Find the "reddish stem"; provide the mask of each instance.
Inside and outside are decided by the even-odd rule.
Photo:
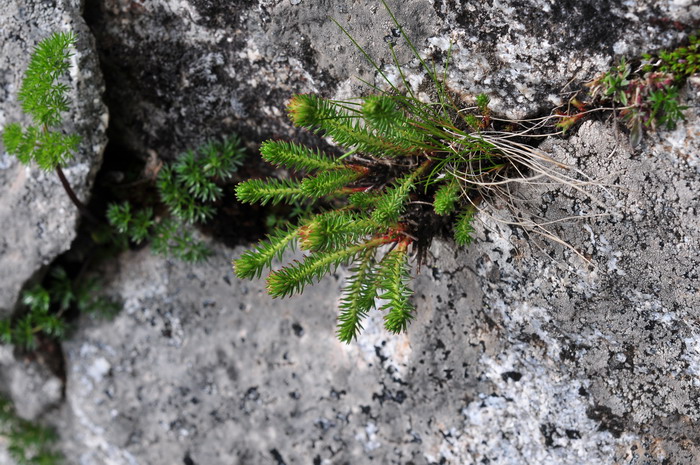
[[[77,208],[81,214],[92,221],[99,223],[99,221],[87,208],[78,198],[64,174],[60,166],[56,165],[56,172],[59,178],[64,189],[72,202]]]

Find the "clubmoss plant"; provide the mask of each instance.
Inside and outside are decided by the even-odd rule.
[[[81,139],[78,135],[67,133],[61,130],[63,123],[62,114],[69,110],[68,85],[61,81],[70,68],[71,48],[75,46],[76,36],[71,32],[56,32],[39,43],[32,54],[29,65],[24,75],[19,95],[23,111],[32,118],[34,124],[24,127],[17,123],[8,124],[3,133],[3,140],[6,150],[17,157],[24,164],[34,163],[44,170],[55,171],[70,199],[83,215],[94,220],[95,218],[78,198],[61,169],[73,158]]]
[[[0,396],[0,438],[5,439],[8,452],[17,465],[58,465],[63,463],[63,455],[56,451],[54,446],[58,438],[57,434],[52,430],[25,420],[17,416],[10,401]]]
[[[75,280],[70,278],[67,272],[61,266],[51,269],[47,286],[37,285],[22,293],[22,302],[27,309],[21,316],[0,320],[0,343],[11,344],[28,351],[37,350],[40,336],[61,340],[66,334],[67,328],[66,314],[71,311],[105,317],[110,317],[117,313],[121,307],[119,303],[104,296],[99,295],[100,285],[96,278]]]
[[[167,212],[160,218],[156,218],[153,207],[146,207],[136,210],[129,201],[109,204],[107,215],[108,221],[122,238],[137,245],[145,241],[150,241],[154,252],[188,262],[198,262],[204,260],[210,253],[202,241],[197,241],[188,229],[194,224],[205,224],[213,218],[216,212],[216,205],[222,200],[225,184],[243,163],[245,152],[238,136],[231,136],[221,141],[211,141],[194,151],[188,151],[180,155],[173,164],[163,166],[159,171],[156,183],[159,198]]]
[[[308,94],[293,96],[287,108],[293,124],[332,139],[343,152],[339,156],[290,142],[269,140],[261,146],[262,159],[300,174],[288,179],[253,179],[237,185],[236,193],[240,202],[267,204],[306,202],[324,206],[321,212],[270,233],[268,238],[233,262],[238,278],[257,278],[296,243],[307,254],[303,259],[271,271],[267,279],[267,290],[272,297],[286,297],[297,293],[341,265],[349,265],[351,273],[343,292],[336,336],[345,343],[356,338],[370,309],[375,308],[384,313],[384,328],[393,333],[404,332],[415,315],[410,288],[412,255],[422,256],[440,224],[451,223],[456,243],[467,246],[473,239],[473,223],[482,206],[491,199],[510,198],[509,184],[516,182],[564,183],[579,189],[586,184],[567,173],[570,168],[547,157],[528,143],[540,136],[532,126],[492,118],[487,95],[477,96],[474,106],[462,106],[444,83],[448,64],[440,70],[424,61],[388,7],[384,4],[398,31],[432,82],[433,102],[423,102],[415,93],[389,45],[401,81],[396,85],[340,24],[341,28],[387,84],[385,89],[370,85],[375,94],[359,99],[331,100]],[[504,124],[517,130],[503,131]]]

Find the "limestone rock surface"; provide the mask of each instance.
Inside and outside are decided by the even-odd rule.
[[[65,347],[68,384],[63,421],[64,445],[75,462],[89,465],[171,463],[218,464],[242,463],[547,464],[632,464],[636,463],[694,465],[700,458],[700,328],[698,276],[700,171],[695,160],[700,139],[700,121],[695,109],[676,130],[647,137],[643,147],[632,151],[625,136],[610,123],[588,121],[569,139],[548,139],[541,150],[611,185],[601,199],[607,214],[599,217],[593,200],[567,186],[522,186],[517,194],[530,200],[523,212],[553,222],[550,231],[567,242],[565,246],[525,229],[508,225],[509,214],[495,209],[480,213],[476,244],[465,251],[438,240],[414,284],[417,316],[406,335],[390,336],[381,329],[381,315],[373,315],[356,343],[343,346],[333,335],[343,272],[326,279],[297,298],[273,301],[265,294],[263,281],[237,281],[228,268],[229,258],[243,252],[219,247],[210,263],[192,268],[150,256],[147,250],[123,256],[114,269],[113,291],[126,297],[125,311],[112,323],[87,323]]]
[[[9,124],[14,122],[31,123],[22,113],[18,94],[31,51],[38,42],[56,31],[74,31],[78,37],[77,49],[72,60],[74,65],[68,80],[72,104],[70,113],[64,116],[67,130],[77,132],[83,138],[78,155],[63,171],[82,200],[87,200],[95,174],[100,165],[106,141],[107,110],[102,101],[104,86],[93,39],[82,17],[82,2],[78,0],[61,0],[50,2],[38,0],[8,0],[3,2],[0,14],[0,133]],[[56,174],[20,164],[16,158],[7,154],[0,139],[0,276],[0,316],[6,316],[12,312],[24,284],[37,274],[59,254],[69,249],[76,233],[79,214],[65,193]]]
[[[63,380],[47,369],[45,364],[30,359],[16,360],[11,346],[0,346],[0,394],[7,398],[12,399],[15,411],[19,417],[32,421],[37,420],[52,409],[61,405],[63,401]]]
[[[315,92],[327,97],[355,97],[369,89],[360,89],[360,79],[384,86],[371,66],[331,19],[341,23],[394,82],[400,79],[393,67],[388,44],[396,44],[396,52],[413,86],[422,89],[427,82],[391,19],[378,0],[328,0],[324,2],[279,0],[216,1],[208,0],[155,0],[137,3],[120,0],[90,1],[85,15],[96,36],[108,86],[107,98],[114,120],[114,141],[143,156],[151,149],[166,160],[212,136],[234,131],[251,140],[294,135],[286,117],[286,103],[294,93]],[[595,1],[506,0],[500,1],[406,0],[387,2],[422,56],[441,66],[451,46],[448,79],[452,89],[470,99],[483,91],[491,96],[494,111],[514,118],[550,111],[553,106],[563,103],[560,93],[575,90],[579,84],[608,69],[614,60],[669,46],[697,28],[700,20],[700,6],[686,0]]]
[[[212,243],[215,254],[205,265],[186,265],[150,255],[148,249],[124,254],[101,270],[109,282],[107,290],[125,300],[125,310],[111,322],[81,321],[79,330],[64,345],[66,385],[61,415],[46,418],[59,426],[68,463],[84,465],[217,464],[559,464],[692,465],[700,462],[700,295],[698,272],[700,191],[698,87],[684,88],[687,121],[674,130],[647,135],[641,147],[633,150],[612,121],[591,119],[567,137],[545,140],[540,150],[606,184],[596,191],[602,206],[569,186],[521,185],[515,192],[523,209],[515,218],[497,203],[479,215],[476,243],[465,251],[438,239],[414,284],[417,316],[406,335],[390,336],[381,329],[381,315],[372,315],[356,344],[340,345],[333,336],[343,269],[295,299],[271,300],[265,293],[263,281],[241,282],[230,272],[230,260],[244,251]],[[143,1],[102,0],[87,2],[85,16],[97,40],[101,64],[107,72],[107,101],[114,113],[113,144],[142,155],[152,151],[165,160],[211,136],[235,130],[250,140],[298,136],[285,119],[284,103],[296,91],[343,97],[357,94],[358,86],[352,75],[379,83],[375,73],[326,15],[335,16],[391,75],[387,43],[394,42],[411,81],[422,90],[417,67],[380,4],[369,0],[313,2],[309,0],[159,0]],[[453,40],[449,78],[453,89],[466,95],[489,92],[496,112],[513,117],[548,112],[564,92],[609,67],[615,59],[675,44],[699,24],[700,6],[685,0],[592,1],[515,0],[472,2],[407,0],[390,5],[421,53],[440,62]],[[53,20],[75,19],[78,3],[58,2],[76,8],[58,16],[47,2],[17,2],[6,8],[10,16],[33,13],[44,19],[25,23],[3,19],[18,34]],[[4,156],[1,188],[18,199],[34,199],[22,189],[35,178]],[[1,124],[15,120],[9,97],[21,74],[3,71]],[[562,244],[508,222],[537,215]],[[61,207],[32,200],[35,212],[59,212],[72,225],[66,198]],[[53,256],[33,243],[26,256],[41,255],[27,276]],[[39,220],[22,217],[12,221],[23,223],[25,241]],[[87,152],[81,152],[74,172],[90,173]],[[101,110],[76,121],[88,128],[105,113]],[[0,212],[22,211],[23,204],[2,201]],[[13,303],[21,283],[7,296]]]

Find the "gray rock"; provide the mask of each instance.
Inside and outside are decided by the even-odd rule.
[[[604,201],[610,215],[586,218],[597,210],[588,198],[567,187],[521,186],[520,193],[531,200],[521,213],[553,221],[570,215],[581,218],[555,224],[551,231],[569,244],[565,246],[503,222],[512,219],[507,211],[486,210],[479,215],[478,242],[465,251],[437,240],[415,283],[417,316],[406,335],[389,336],[381,328],[381,315],[373,314],[356,344],[338,344],[333,335],[342,272],[308,288],[303,297],[275,301],[266,296],[262,281],[240,282],[230,272],[227,260],[243,251],[221,248],[207,265],[191,267],[153,257],[146,251],[121,256],[111,290],[126,297],[126,309],[113,323],[85,324],[73,340],[66,343],[67,402],[62,430],[70,459],[80,464],[229,463],[410,463],[589,464],[630,463],[643,454],[647,464],[695,464],[700,458],[700,377],[698,263],[698,198],[700,173],[693,161],[698,148],[700,123],[696,110],[688,112],[689,121],[675,130],[648,137],[643,150],[631,151],[625,136],[608,124],[587,121],[570,139],[549,139],[541,149],[601,180],[615,182]]]
[[[65,116],[66,128],[83,136],[79,155],[63,170],[81,200],[87,200],[96,171],[100,165],[106,141],[107,111],[101,100],[104,86],[94,47],[94,41],[81,16],[81,2],[77,0],[62,0],[54,3],[37,0],[10,0],[4,3],[0,16],[0,133],[7,124],[14,122],[30,123],[22,115],[17,96],[32,48],[41,40],[57,30],[73,30],[78,36],[78,46],[73,60],[77,68],[72,70],[68,83],[73,104],[70,114]],[[3,226],[0,235],[0,317],[9,314],[13,309],[23,285],[58,255],[68,249],[76,235],[78,213],[65,193],[55,173],[44,172],[34,167],[26,167],[7,154],[0,142],[0,222]]]
[[[396,42],[396,53],[416,87],[425,79],[380,2],[373,0],[326,0],[319,6],[282,0],[215,1],[203,0],[157,0],[135,4],[116,0],[92,2],[87,17],[96,34],[108,82],[107,98],[114,120],[115,136],[120,144],[145,157],[150,149],[166,160],[210,137],[233,131],[250,140],[290,137],[295,133],[286,119],[285,105],[293,93],[316,92],[328,97],[358,96],[362,91],[359,78],[383,86],[375,71],[329,18],[337,18],[387,73],[398,80],[387,45]],[[688,33],[677,30],[693,31],[700,19],[700,7],[687,0],[583,1],[514,0],[475,2],[409,0],[389,3],[419,51],[428,59],[441,63],[453,41],[448,79],[453,90],[469,99],[482,92],[490,94],[494,111],[514,118],[545,112],[562,103],[561,92],[576,90],[579,84],[608,69],[613,60],[672,45]]]
[[[569,139],[550,139],[541,150],[615,186],[602,193],[605,211],[570,187],[520,186],[522,213],[553,221],[573,215],[581,218],[548,226],[566,245],[506,223],[514,218],[495,206],[479,214],[478,242],[465,252],[437,240],[415,284],[417,317],[406,336],[388,336],[381,328],[381,315],[373,315],[358,342],[346,346],[335,341],[334,326],[343,270],[292,300],[268,299],[262,281],[240,282],[230,274],[229,259],[243,252],[213,245],[217,254],[204,266],[188,266],[151,256],[147,250],[126,254],[110,264],[111,291],[124,297],[126,310],[112,322],[84,322],[73,339],[65,343],[66,401],[57,422],[69,463],[90,465],[119,464],[397,463],[602,464],[614,463],[693,464],[700,460],[700,325],[698,321],[698,215],[700,123],[694,108],[676,131],[650,136],[636,152],[610,124],[587,122]],[[331,12],[377,57],[395,34],[385,12],[374,2],[326,2],[321,14],[306,1],[217,2],[196,0],[131,2],[107,0],[91,3],[86,17],[95,28],[109,79],[109,101],[115,112],[117,142],[141,154],[154,149],[164,159],[221,131],[238,130],[251,138],[294,135],[284,117],[284,102],[294,91],[346,96],[357,92],[348,75],[377,79],[370,68],[324,16]],[[450,80],[466,96],[487,90],[500,113],[518,117],[550,109],[566,82],[588,79],[618,57],[672,44],[699,18],[700,10],[689,1],[557,2],[510,0],[472,9],[464,1],[400,2],[394,10],[422,52],[439,58],[452,37],[455,41]],[[398,48],[400,60],[411,61],[405,47]]]
[[[13,402],[15,410],[18,416],[27,420],[34,421],[62,403],[63,399],[63,381],[57,376],[49,371],[44,363],[36,360],[15,360],[11,346],[0,346],[0,393]]]

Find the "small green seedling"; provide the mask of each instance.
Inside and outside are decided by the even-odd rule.
[[[168,255],[186,262],[198,262],[204,260],[210,253],[203,242],[196,240],[188,228],[195,224],[205,224],[215,216],[217,203],[221,201],[225,184],[242,164],[245,157],[245,152],[239,137],[231,136],[220,142],[210,141],[198,150],[185,152],[172,164],[161,168],[156,181],[159,197],[169,216],[157,219],[152,207],[144,207],[136,211],[130,202],[114,203],[108,207],[107,219],[120,236],[138,245],[144,241],[151,241],[153,252],[164,255]]]
[[[630,131],[630,141],[633,146],[637,146],[641,141],[645,130],[652,131],[662,127],[671,130],[675,128],[678,122],[684,120],[683,110],[688,108],[680,104],[680,88],[689,76],[700,71],[700,39],[696,36],[691,36],[689,46],[680,47],[672,51],[662,51],[657,55],[647,54],[643,56],[642,64],[636,71],[632,71],[631,65],[623,59],[620,63],[588,84],[593,102],[602,103],[612,103]]]
[[[68,85],[61,81],[70,68],[71,48],[75,45],[76,37],[73,33],[57,32],[40,42],[35,48],[24,76],[19,94],[23,111],[32,118],[34,124],[24,127],[17,123],[12,123],[7,126],[3,134],[3,142],[7,151],[16,156],[24,164],[34,163],[44,170],[56,172],[68,196],[81,213],[90,218],[94,219],[86,207],[78,198],[61,169],[73,158],[81,140],[77,134],[67,134],[61,130],[63,123],[62,114],[69,110]]]
[[[21,317],[0,320],[0,343],[11,344],[28,351],[36,350],[39,342],[38,336],[43,335],[47,337],[60,340],[66,335],[67,325],[65,318],[67,312],[73,310],[83,314],[89,314],[110,317],[116,314],[121,308],[119,303],[106,297],[99,295],[100,285],[96,278],[76,280],[72,280],[63,268],[56,267],[49,274],[48,286],[36,285],[22,293],[22,302],[27,310]]]
[[[17,465],[58,465],[63,463],[63,456],[55,450],[54,446],[58,438],[57,434],[52,430],[25,420],[17,416],[11,403],[6,399],[0,396],[0,439],[6,441],[7,450],[14,461]]]

